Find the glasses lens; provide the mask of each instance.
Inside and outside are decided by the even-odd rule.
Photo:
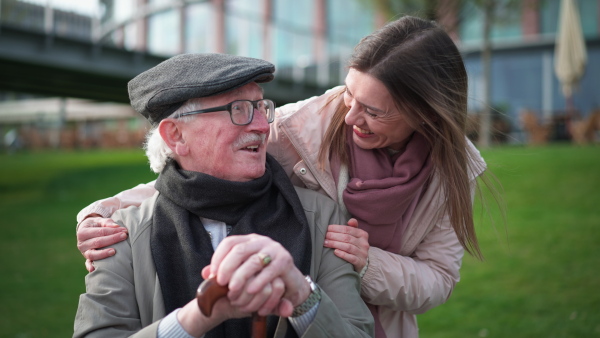
[[[243,100],[231,102],[231,110],[230,108],[232,122],[237,125],[245,125],[250,124],[255,114],[261,114],[269,123],[273,122],[275,113],[275,106],[272,100],[262,99],[264,100],[251,101]]]
[[[269,123],[273,122],[274,116],[274,105],[273,101],[267,99],[263,99],[256,102],[255,109],[257,110],[254,112],[258,112],[262,113]]]
[[[245,125],[251,122],[252,114],[252,109],[253,109],[251,101],[235,101],[231,103],[231,118],[233,123],[239,125]]]

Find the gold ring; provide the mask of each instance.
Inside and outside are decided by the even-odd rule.
[[[272,259],[270,255],[262,253],[257,253],[258,257],[263,267],[263,268],[267,266],[271,263]]]

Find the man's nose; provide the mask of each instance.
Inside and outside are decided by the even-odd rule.
[[[270,127],[267,118],[266,114],[258,109],[254,110],[253,118],[249,126],[250,127],[252,131],[263,133],[267,133],[269,131]]]

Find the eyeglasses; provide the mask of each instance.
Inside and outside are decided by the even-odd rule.
[[[255,110],[264,115],[269,123],[274,122],[275,112],[275,104],[272,100],[266,99],[252,101],[248,100],[236,100],[226,105],[178,114],[177,118],[183,117],[183,116],[222,111],[228,111],[230,115],[231,120],[234,125],[242,126],[250,124],[252,122]]]

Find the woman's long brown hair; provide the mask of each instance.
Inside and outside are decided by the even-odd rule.
[[[431,145],[431,159],[436,173],[440,178],[445,199],[444,207],[461,244],[469,254],[481,259],[482,255],[474,228],[471,189],[468,173],[474,154],[469,153],[465,135],[467,112],[467,98],[468,82],[463,60],[456,46],[445,31],[433,22],[406,16],[387,25],[361,40],[350,59],[348,67],[373,76],[384,84],[393,98],[398,111],[402,112],[410,125],[425,136]],[[331,154],[337,155],[343,163],[348,164],[348,156],[345,144],[345,126],[344,118],[349,109],[341,101],[336,110],[321,146],[319,157],[321,163],[326,162]],[[483,181],[491,190],[496,191],[484,176]]]

